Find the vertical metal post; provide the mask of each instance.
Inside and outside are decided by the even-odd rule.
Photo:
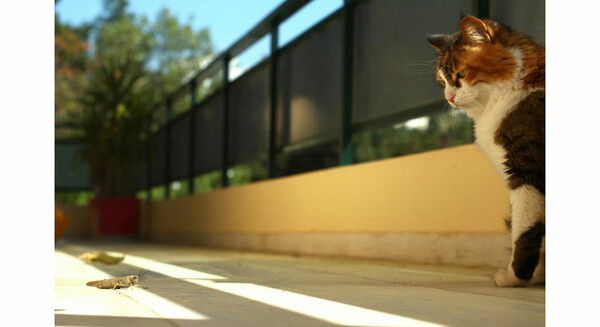
[[[195,190],[194,179],[195,153],[195,116],[196,94],[196,89],[197,85],[196,83],[196,79],[192,79],[190,84],[191,90],[190,97],[190,124],[189,128],[190,128],[189,142],[190,146],[189,151],[189,164],[188,187],[188,194],[194,194]]]
[[[474,0],[474,4],[476,8],[476,14],[478,18],[483,19],[490,18],[490,0]],[[472,142],[475,142],[475,126],[473,121],[471,120],[470,125],[471,123],[472,138]]]
[[[165,193],[165,198],[169,199],[170,195],[170,184],[171,180],[170,176],[171,156],[170,150],[171,132],[172,108],[172,100],[170,97],[167,101],[166,114],[166,128],[165,161],[165,174],[166,180],[165,184],[166,188]]]
[[[271,46],[270,50],[271,54],[270,59],[270,105],[269,134],[268,157],[268,174],[269,178],[277,177],[276,157],[277,151],[277,144],[276,140],[277,136],[277,73],[278,47],[278,33],[279,21],[276,16],[271,22]]]
[[[152,198],[151,188],[152,190],[152,175],[151,171],[152,167],[152,142],[151,144],[152,138],[151,126],[152,120],[152,113],[150,116],[147,128],[147,132],[145,148],[145,158],[147,166],[147,190],[146,199],[149,203]]]
[[[481,19],[490,18],[490,0],[475,0],[476,2],[477,13],[477,17]]]
[[[291,99],[292,95],[291,88],[291,77],[289,73],[291,70],[291,60],[287,60],[278,62],[278,66],[282,68],[282,71],[287,72],[279,76],[279,83],[280,87],[278,91],[281,95],[278,105],[281,105],[281,111],[278,112],[281,116],[282,126],[280,145],[286,145],[290,144],[291,138],[290,132],[291,128],[291,116],[290,118],[291,110]]]
[[[352,135],[352,110],[353,88],[353,58],[354,14],[354,2],[351,0],[344,0],[343,11],[343,77],[343,83],[341,127],[340,150],[340,165],[348,165],[352,163],[352,145],[351,141]]]
[[[221,184],[224,189],[229,185],[227,173],[228,167],[229,143],[229,101],[228,97],[229,91],[229,70],[230,56],[227,52],[223,58],[223,113],[222,136],[222,159],[221,180]]]

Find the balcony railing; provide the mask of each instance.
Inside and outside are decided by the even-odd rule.
[[[155,198],[162,187],[162,196],[171,197],[180,194],[191,194],[214,188],[222,188],[248,181],[284,176],[297,173],[463,144],[473,141],[469,121],[461,112],[449,114],[440,88],[434,80],[433,60],[437,54],[426,42],[426,33],[455,33],[461,12],[494,19],[530,34],[540,43],[544,43],[544,1],[444,0],[435,1],[347,0],[334,12],[282,47],[278,46],[280,25],[304,7],[310,0],[287,0],[185,84],[154,109],[152,129],[152,146],[140,170],[138,189],[145,192],[147,199]],[[270,38],[270,55],[233,81],[229,76],[230,62],[266,35]]]

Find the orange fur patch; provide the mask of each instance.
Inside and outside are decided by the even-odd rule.
[[[481,20],[468,16],[461,21],[462,37],[458,39],[442,52],[437,64],[437,71],[441,70],[445,72],[448,83],[459,87],[462,80],[472,86],[478,83],[493,83],[507,80],[513,77],[518,64],[509,49],[519,49],[522,54],[523,74],[522,85],[523,89],[538,88],[545,88],[545,52],[544,48],[536,44],[530,37],[490,20]],[[465,35],[467,30],[471,29],[489,35],[480,39],[471,39],[469,35]],[[466,68],[467,74],[461,79],[457,74]],[[436,73],[436,79],[442,83],[441,78]],[[470,29],[468,24],[476,25]]]

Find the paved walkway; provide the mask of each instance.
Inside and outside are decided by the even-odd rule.
[[[325,258],[314,258],[273,255],[127,242],[74,243],[58,242],[55,253],[55,326],[126,326],[130,327],[193,326],[335,326],[544,326],[545,288],[502,289],[494,287],[490,277],[495,270],[403,264],[377,261]],[[85,285],[87,281],[141,273],[140,286],[117,290],[96,289]],[[100,250],[126,253],[125,261],[117,265],[87,264],[76,258],[82,252]]]

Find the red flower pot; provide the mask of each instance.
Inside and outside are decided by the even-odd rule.
[[[122,235],[132,236],[137,233],[138,226],[139,204],[139,200],[134,197],[96,197],[91,200],[90,205],[97,213],[99,225],[99,230],[101,235]]]

